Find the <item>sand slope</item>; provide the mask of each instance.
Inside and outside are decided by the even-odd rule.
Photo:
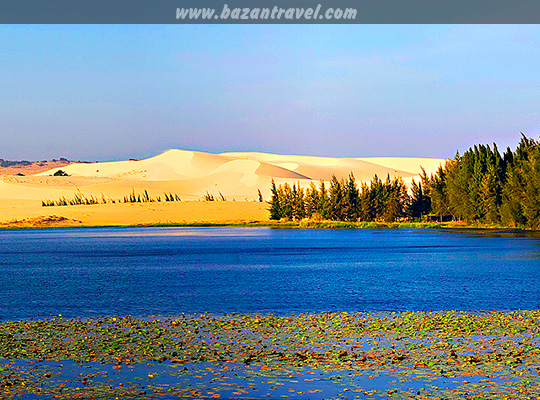
[[[57,170],[61,169],[72,176],[99,177],[109,177],[142,180],[156,180],[160,181],[173,180],[178,180],[203,177],[216,172],[225,171],[235,172],[244,175],[251,175],[261,166],[266,166],[265,174],[281,178],[302,179],[304,177],[290,170],[271,165],[267,165],[263,162],[255,161],[249,162],[244,159],[234,159],[208,153],[173,149],[165,152],[157,156],[137,161],[129,161],[107,162],[91,164],[81,164],[77,163],[61,168],[56,168],[37,174],[39,176],[53,175]]]
[[[95,163],[75,163],[25,177],[5,176],[0,179],[0,198],[25,199],[56,199],[61,196],[69,196],[79,190],[86,195],[120,198],[134,190],[138,192],[146,190],[153,196],[159,196],[166,192],[172,192],[187,200],[200,200],[207,191],[215,196],[222,194],[229,200],[254,200],[260,190],[266,199],[270,196],[269,188],[272,178],[278,183],[298,183],[305,187],[312,181],[328,181],[334,173],[338,178],[345,178],[352,172],[358,181],[370,181],[375,174],[384,179],[387,175],[401,177],[408,183],[413,179],[419,180],[418,174],[423,166],[430,174],[445,160],[424,158],[342,158],[284,155],[253,152],[243,152],[214,154],[173,149],[151,158],[135,161],[126,161]],[[68,177],[51,176],[60,169],[68,173]]]
[[[284,155],[253,152],[245,152],[214,154],[173,149],[151,158],[135,161],[126,161],[95,163],[75,163],[58,167],[29,176],[0,175],[0,222],[15,218],[59,215],[97,225],[102,217],[105,222],[127,224],[130,218],[137,223],[220,220],[267,218],[266,203],[254,203],[260,190],[265,200],[270,200],[270,185],[273,178],[277,184],[296,183],[306,188],[311,182],[328,181],[334,173],[339,178],[345,178],[352,172],[358,181],[370,181],[375,174],[384,179],[386,175],[402,177],[407,184],[413,179],[419,180],[421,165],[429,175],[445,160],[422,158],[342,158]],[[152,197],[161,196],[165,193],[175,193],[184,200],[201,200],[207,191],[217,198],[223,196],[228,200],[227,205],[206,207],[189,202],[163,205],[157,204],[141,206],[141,209],[120,204],[62,207],[41,207],[41,199],[57,200],[61,195],[70,198],[77,192],[90,196],[118,200],[132,192],[142,193],[146,190]],[[60,169],[70,176],[51,176]]]
[[[444,159],[422,158],[390,157],[344,158],[280,155],[256,152],[232,152],[219,154],[227,157],[254,160],[282,167],[301,174],[313,180],[329,180],[334,173],[338,178],[346,178],[351,171],[358,181],[370,181],[376,173],[382,179],[388,174],[393,177],[413,178],[417,180],[422,167],[430,174],[437,169]]]

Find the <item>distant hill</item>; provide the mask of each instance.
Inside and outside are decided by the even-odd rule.
[[[26,160],[16,161],[0,159],[0,175],[15,175],[20,174],[25,175],[32,175],[52,169],[66,166],[75,162],[63,158],[58,159],[37,161],[28,161]]]

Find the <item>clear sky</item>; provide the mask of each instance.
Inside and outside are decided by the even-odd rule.
[[[37,160],[64,157],[77,160],[112,160],[149,157],[171,148],[216,152],[231,151],[259,151],[289,154],[340,156],[394,156],[449,157],[473,144],[497,142],[499,147],[516,146],[521,131],[538,139],[540,131],[540,26],[512,25],[442,25],[352,25],[334,26],[312,25],[252,25],[1,26],[0,35],[0,158]]]

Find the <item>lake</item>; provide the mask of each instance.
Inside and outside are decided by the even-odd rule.
[[[246,228],[210,227],[206,228],[112,228],[9,230],[0,231],[0,320],[11,320],[62,315],[67,318],[103,315],[165,315],[208,311],[212,313],[253,312],[282,314],[329,311],[475,310],[540,309],[540,239],[531,236],[510,233],[488,234],[463,231],[398,229],[352,230]]]

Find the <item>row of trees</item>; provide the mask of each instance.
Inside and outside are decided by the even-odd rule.
[[[392,178],[388,175],[384,182],[375,175],[369,185],[362,182],[359,188],[352,173],[346,179],[338,180],[335,175],[331,178],[328,189],[323,181],[318,187],[313,182],[305,190],[295,183],[291,186],[286,183],[278,187],[272,180],[270,208],[270,218],[277,220],[284,218],[294,220],[306,218],[346,221],[383,221],[390,222],[407,217],[419,218],[429,212],[429,199],[424,196],[421,183],[413,182],[411,195],[408,194],[406,186],[401,178]]]
[[[346,179],[339,180],[333,175],[328,188],[323,181],[318,187],[312,183],[305,189],[295,184],[291,186],[287,184],[278,187],[272,181],[272,198],[270,202],[271,219],[291,219],[316,218],[349,221],[395,221],[401,219],[420,219],[428,215],[435,217],[510,226],[540,228],[540,142],[522,135],[521,141],[514,152],[509,147],[501,156],[496,145],[477,145],[448,161],[429,177],[422,168],[421,182],[413,182],[409,191],[401,179],[388,176],[383,182],[376,175],[369,184],[363,183],[358,187],[352,174]]]
[[[523,135],[515,152],[508,148],[501,156],[496,145],[490,146],[478,145],[466,151],[462,157],[458,154],[439,168],[437,172],[429,177],[424,173],[422,178],[426,189],[426,194],[431,200],[431,212],[438,216],[451,215],[454,219],[495,224],[501,223],[507,226],[540,228],[540,143]]]

